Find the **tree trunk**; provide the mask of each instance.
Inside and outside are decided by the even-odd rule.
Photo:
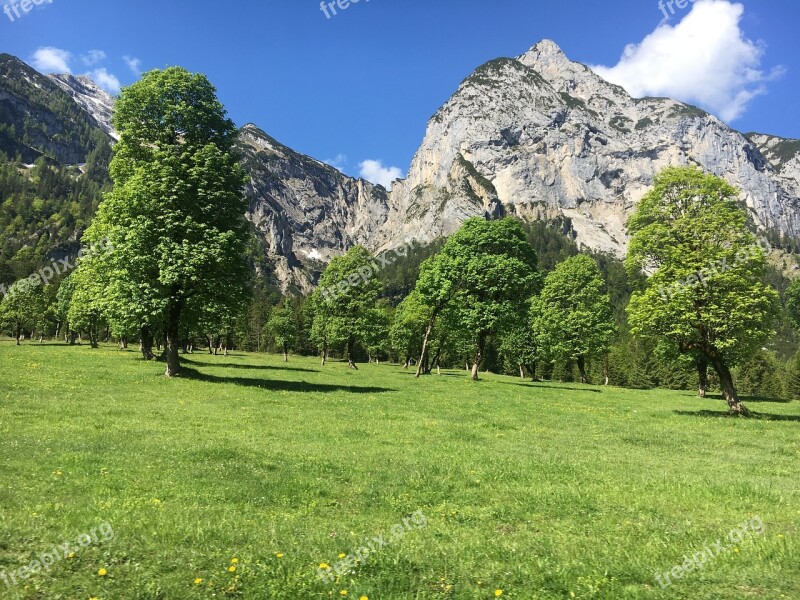
[[[524,380],[525,378],[525,374],[523,365],[521,363],[517,366],[519,367],[520,378]]]
[[[536,381],[537,367],[537,362],[533,361],[531,365],[529,370],[531,375],[532,381]]]
[[[144,359],[148,361],[153,360],[155,356],[152,350],[153,343],[153,339],[149,329],[146,325],[140,328],[140,351],[142,354]]]
[[[438,374],[440,360],[443,347],[443,344],[440,344],[434,357],[431,363],[431,365],[436,365],[437,367],[437,372]],[[429,368],[428,373],[430,373],[430,369]]]
[[[166,339],[165,350],[166,366],[165,377],[172,378],[180,374],[180,360],[179,356],[180,344],[179,333],[182,305],[174,299],[170,299],[167,306],[166,315]]]
[[[582,384],[586,384],[588,382],[588,378],[586,373],[585,364],[585,357],[579,356],[577,359],[577,365],[579,370],[581,382]]]
[[[471,377],[472,381],[479,381],[479,367],[483,352],[485,344],[485,335],[481,332],[478,337],[474,359],[472,368]]]
[[[610,380],[610,369],[609,362],[610,362],[608,353],[606,353],[604,359],[604,385],[608,387]]]
[[[20,346],[21,344],[21,338],[22,332],[21,323],[17,322],[16,327],[15,335],[16,339],[16,346]]]
[[[288,363],[288,344],[284,344],[283,347],[283,354],[285,364],[287,361]]]
[[[731,415],[741,415],[747,417],[751,416],[749,411],[740,401],[729,369],[723,360],[717,357],[710,357],[710,361],[719,378],[723,395],[728,404]]]
[[[708,379],[708,362],[707,358],[703,356],[697,360],[697,365],[699,381],[699,385],[698,396],[701,398],[705,398],[709,386]]]
[[[403,369],[406,370],[410,367],[411,360],[410,356],[406,355],[404,364]]]
[[[208,346],[209,355],[213,355],[214,353],[214,347],[213,338],[210,336],[206,335]]]
[[[327,360],[328,350],[327,345],[327,341],[324,341],[323,344],[322,354],[321,361],[321,366],[325,366]]]
[[[90,346],[92,349],[96,349],[99,347],[98,340],[98,335],[96,323],[93,318],[89,325]]]
[[[347,351],[348,365],[350,369],[358,370],[354,360],[354,345],[355,341],[352,337],[348,338]]]
[[[428,323],[424,337],[420,357],[418,361],[417,369],[415,377],[419,378],[423,372],[424,362],[427,357],[427,353],[430,336],[435,322],[435,316],[432,316]]]

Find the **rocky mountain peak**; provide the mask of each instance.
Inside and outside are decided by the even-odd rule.
[[[119,137],[113,126],[112,121],[114,102],[114,97],[99,86],[89,77],[84,75],[76,76],[69,74],[52,74],[47,76],[76,101],[96,122],[101,129],[117,141]]]
[[[554,41],[547,39],[543,39],[518,58],[524,64],[534,67],[547,63],[567,63],[571,62],[567,57],[562,50]]]

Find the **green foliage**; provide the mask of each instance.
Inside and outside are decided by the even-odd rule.
[[[389,356],[392,349],[390,334],[390,330],[393,322],[394,314],[394,309],[385,304],[381,304],[369,310],[366,318],[364,338],[363,342],[370,358],[375,358],[376,361]]]
[[[416,289],[422,303],[430,313],[429,326],[433,325],[444,310],[455,305],[458,312],[450,318],[472,336],[475,349],[476,371],[490,335],[525,318],[526,300],[535,290],[538,283],[536,254],[525,238],[525,233],[518,221],[509,218],[495,221],[474,218],[466,221],[458,231],[448,239],[440,253],[423,263]]]
[[[104,284],[98,303],[118,329],[147,327],[177,337],[181,320],[184,330],[192,326],[229,331],[244,305],[248,275],[243,256],[247,234],[244,216],[247,204],[242,189],[247,179],[231,150],[237,133],[216,97],[215,90],[205,77],[177,68],[151,71],[125,90],[115,106],[114,124],[122,136],[115,149],[110,171],[116,187],[105,198],[84,239],[92,243],[107,238],[114,249],[82,264],[79,270],[91,271]]]
[[[290,302],[286,300],[283,306],[274,310],[267,323],[266,327],[276,346],[286,353],[292,348],[295,342],[297,334],[297,327],[294,310]]]
[[[605,285],[598,267],[593,259],[585,255],[579,255],[563,261],[546,277],[541,295],[533,302],[534,327],[539,337],[542,351],[550,360],[577,361],[603,354],[608,350],[614,335],[614,327],[609,296],[604,290]]]
[[[354,362],[354,354],[357,344],[365,344],[371,332],[370,323],[382,287],[380,282],[374,275],[378,268],[371,253],[361,246],[355,246],[343,256],[335,257],[330,263],[320,279],[318,287],[313,296],[314,314],[314,322],[312,328],[312,336],[321,351],[325,353],[332,348],[345,349],[350,360]]]
[[[427,245],[416,244],[406,245],[407,251],[402,254],[394,253],[393,262],[381,268],[377,275],[382,284],[382,290],[381,297],[387,299],[391,305],[396,306],[402,302],[414,289],[420,273],[421,264],[427,259],[439,252],[444,244],[444,240],[437,240]]]
[[[654,189],[644,197],[628,224],[632,237],[626,266],[631,274],[651,273],[643,290],[633,293],[628,310],[632,331],[635,335],[656,337],[672,351],[702,355],[732,365],[746,360],[769,338],[776,308],[777,292],[760,281],[765,271],[765,258],[753,235],[747,231],[745,213],[736,203],[737,191],[722,180],[693,168],[670,168],[656,177]]]
[[[800,279],[795,279],[784,293],[784,299],[786,312],[792,323],[796,329],[800,329]]]
[[[45,296],[41,285],[27,280],[19,280],[0,301],[0,328],[10,332],[16,337],[25,332],[35,330],[41,326],[46,309]]]
[[[481,219],[470,219],[446,242],[443,253],[452,260],[456,278],[455,282],[462,302],[461,317],[465,325],[478,336],[496,331],[504,325],[516,322],[526,314],[526,301],[538,284],[536,254],[528,242],[518,221],[511,219],[488,221]]]
[[[107,188],[107,181],[100,176],[99,180],[90,179],[89,173],[82,175],[68,168],[53,164],[40,158],[31,169],[26,169],[17,161],[10,161],[0,152],[0,263],[7,266],[0,269],[0,283],[8,283],[19,278],[26,277],[44,266],[49,256],[75,255],[79,247],[74,241],[76,235],[88,226],[101,199],[101,191]]]
[[[535,319],[534,309],[537,304],[536,298],[532,298],[529,302],[528,315],[524,318],[516,322],[501,332],[499,352],[507,362],[508,366],[514,369],[522,367],[528,370],[532,377],[536,376],[535,366],[542,358],[541,340],[534,325]]]
[[[747,395],[761,398],[782,399],[787,397],[787,374],[783,365],[779,363],[775,355],[768,351],[762,350],[757,352],[745,363],[736,370],[737,386],[742,393]]]
[[[800,400],[800,351],[792,358],[787,369],[787,380],[786,391],[788,399],[796,400]]]

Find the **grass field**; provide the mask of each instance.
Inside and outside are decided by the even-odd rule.
[[[322,368],[315,359],[236,354],[226,357],[191,355],[186,378],[165,381],[161,364],[142,362],[134,351],[1,342],[0,347],[0,571],[0,598],[75,599],[329,598],[410,599],[474,599],[503,598],[684,598],[689,599],[800,598],[800,403],[750,402],[757,419],[728,419],[721,399],[700,400],[685,392],[640,391],[551,383],[527,383],[491,374],[475,385],[460,371],[418,380],[397,366],[362,365],[357,373],[336,362]],[[719,539],[731,548],[663,588],[655,578]],[[374,537],[372,553],[335,582],[323,582],[316,569],[357,551]],[[19,569],[53,547],[69,542],[72,557],[56,559],[50,569],[20,580]],[[729,532],[756,520],[763,523],[761,534],[751,528],[737,545],[728,541]],[[113,527],[113,539],[96,535],[101,522]]]

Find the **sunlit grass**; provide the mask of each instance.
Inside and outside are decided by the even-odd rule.
[[[410,599],[453,599],[514,598],[671,598],[712,599],[800,597],[797,542],[800,498],[800,403],[751,402],[756,420],[728,419],[722,400],[700,400],[685,392],[641,391],[550,383],[530,383],[491,374],[475,385],[460,371],[418,380],[397,366],[362,365],[357,373],[336,362],[321,368],[317,359],[235,354],[226,358],[194,354],[186,378],[166,382],[161,364],[142,362],[134,351],[30,344],[20,348],[2,341],[0,357],[0,574],[14,572],[53,547],[108,521],[116,536],[77,550],[74,556],[9,588],[0,579],[0,597],[56,599],[329,598]],[[662,591],[655,578],[754,516],[764,519],[765,531]],[[316,570],[391,530],[417,510],[427,516],[427,527],[412,529],[333,584],[321,581]]]

